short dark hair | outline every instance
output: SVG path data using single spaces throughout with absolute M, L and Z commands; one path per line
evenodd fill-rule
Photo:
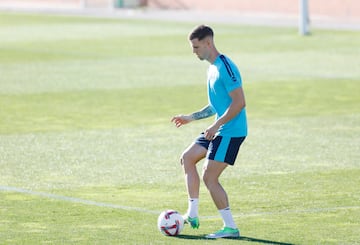
M 208 26 L 204 25 L 200 25 L 195 28 L 194 29 L 190 34 L 189 36 L 189 40 L 192 40 L 197 38 L 198 40 L 202 40 L 207 37 L 209 36 L 213 37 L 214 35 L 213 30 Z

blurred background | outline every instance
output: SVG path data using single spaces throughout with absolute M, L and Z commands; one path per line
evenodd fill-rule
M 169 18 L 177 20 L 190 21 L 194 19 L 210 21 L 225 22 L 233 21 L 239 23 L 263 25 L 271 25 L 294 26 L 299 25 L 299 21 L 301 17 L 302 5 L 306 2 L 306 10 L 308 11 L 307 20 L 310 26 L 323 28 L 342 29 L 360 29 L 360 0 L 241 0 L 199 0 L 195 1 L 191 0 L 0 0 L 0 10 L 11 11 L 40 11 L 83 14 L 102 15 L 116 15 L 122 17 L 127 17 L 159 19 Z

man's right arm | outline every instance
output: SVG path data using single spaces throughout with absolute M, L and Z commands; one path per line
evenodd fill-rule
M 173 117 L 171 121 L 175 123 L 176 127 L 179 127 L 192 121 L 207 118 L 214 115 L 216 113 L 210 105 L 207 105 L 199 111 L 193 113 L 189 115 L 178 115 L 174 117 Z
M 202 119 L 207 118 L 214 115 L 215 113 L 215 112 L 211 106 L 209 105 L 205 106 L 204 108 L 197 112 L 192 113 L 190 116 L 191 116 L 193 120 L 198 120 Z

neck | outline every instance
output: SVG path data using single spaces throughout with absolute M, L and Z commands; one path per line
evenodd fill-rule
M 206 60 L 211 64 L 213 64 L 216 59 L 220 54 L 215 48 L 210 54 L 208 59 Z

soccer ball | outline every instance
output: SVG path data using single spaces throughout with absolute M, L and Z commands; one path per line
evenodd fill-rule
M 170 236 L 175 236 L 179 235 L 182 230 L 184 226 L 184 221 L 182 217 L 177 211 L 173 210 L 166 210 L 161 213 L 158 218 L 158 228 L 163 235 Z

